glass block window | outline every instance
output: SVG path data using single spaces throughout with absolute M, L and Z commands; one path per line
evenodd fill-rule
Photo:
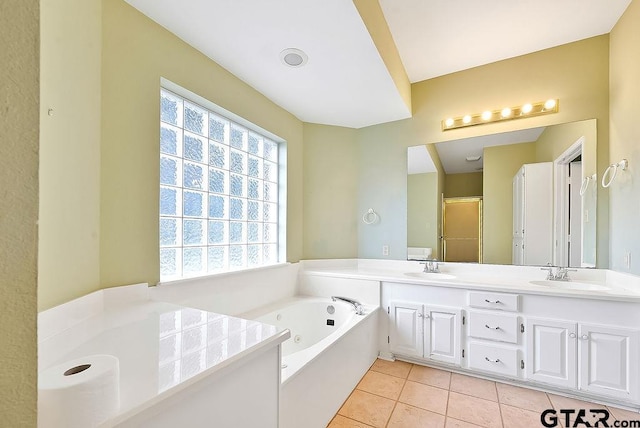
M 169 91 L 161 89 L 160 132 L 160 268 L 163 281 L 272 264 L 278 262 L 278 144 L 267 137 Z

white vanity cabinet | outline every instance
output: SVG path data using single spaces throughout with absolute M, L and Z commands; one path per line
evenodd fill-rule
M 459 308 L 425 305 L 415 302 L 391 301 L 389 307 L 390 322 L 389 337 L 389 346 L 392 353 L 414 358 L 425 359 L 456 365 L 460 365 L 461 352 L 460 339 L 460 327 L 462 312 Z
M 594 394 L 634 401 L 639 400 L 639 375 L 638 371 L 640 331 L 632 329 L 585 323 L 579 323 L 553 319 L 529 317 L 527 321 L 528 339 L 527 338 L 526 375 L 528 379 L 566 388 L 577 389 Z
M 513 178 L 513 236 L 512 261 L 514 265 L 543 265 L 552 262 L 553 236 L 553 165 L 550 161 L 541 163 L 524 164 Z
M 519 311 L 520 296 L 516 294 L 482 292 L 483 291 L 469 291 L 469 301 L 467 337 L 467 366 L 471 369 L 495 374 L 512 378 L 520 378 L 522 369 L 522 336 L 524 329 Z

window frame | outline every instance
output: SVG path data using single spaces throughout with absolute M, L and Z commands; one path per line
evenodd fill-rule
M 277 144 L 277 196 L 275 204 L 277 212 L 276 221 L 277 234 L 275 243 L 277 253 L 275 262 L 252 265 L 246 264 L 241 267 L 231 267 L 229 263 L 230 259 L 229 250 L 232 244 L 229 239 L 229 230 L 227 230 L 226 243 L 216 245 L 227 246 L 227 269 L 211 272 L 206 267 L 204 273 L 191 275 L 184 275 L 184 262 L 180 256 L 179 276 L 163 276 L 160 252 L 162 248 L 177 248 L 179 252 L 184 252 L 184 248 L 193 247 L 193 245 L 185 246 L 182 238 L 179 246 L 166 246 L 161 244 L 161 235 L 160 227 L 161 219 L 168 216 L 160 214 L 160 192 L 163 185 L 160 174 L 158 180 L 158 213 L 156 217 L 158 221 L 158 254 L 160 282 L 165 283 L 189 280 L 272 267 L 286 262 L 286 222 L 287 180 L 286 167 L 287 149 L 286 140 L 264 129 L 202 97 L 162 77 L 158 93 L 158 130 L 162 129 L 161 108 L 162 90 L 171 93 L 187 102 L 219 116 L 229 122 L 229 128 L 236 124 Z M 173 217 L 179 219 L 181 223 L 176 232 L 183 234 L 183 228 L 185 216 L 182 208 L 181 215 Z M 158 140 L 158 169 L 163 155 L 159 135 Z M 195 247 L 204 247 L 206 252 L 211 246 L 205 236 L 205 242 Z M 202 190 L 208 200 L 212 194 L 209 187 Z M 189 162 L 182 151 L 179 157 L 184 165 L 185 161 Z M 184 190 L 189 190 L 182 181 L 181 186 L 172 186 Z M 205 213 L 202 218 L 206 223 L 212 219 Z M 230 189 L 225 192 L 227 198 L 231 198 Z M 243 245 L 248 249 L 249 243 L 245 238 Z M 246 193 L 242 198 L 248 202 L 250 199 Z M 232 220 L 229 215 L 225 221 L 230 224 Z M 210 160 L 207 160 L 206 167 L 211 168 Z M 260 222 L 264 224 L 264 217 L 262 212 Z M 243 219 L 239 220 L 248 224 L 248 219 Z M 206 141 L 212 141 L 207 134 Z M 203 259 L 207 260 L 209 256 L 205 254 Z M 184 147 L 184 141 L 178 142 Z M 264 195 L 260 199 L 264 204 Z M 185 128 L 183 123 L 182 127 L 183 133 Z M 229 145 L 229 151 L 233 146 Z M 249 256 L 245 253 L 245 259 Z M 265 180 L 263 175 L 260 179 Z M 261 245 L 267 244 L 262 241 Z

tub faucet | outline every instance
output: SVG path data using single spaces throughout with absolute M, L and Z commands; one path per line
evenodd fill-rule
M 332 296 L 331 298 L 334 302 L 339 300 L 350 304 L 353 305 L 357 315 L 364 315 L 364 309 L 361 303 L 353 299 L 348 298 L 339 296 Z

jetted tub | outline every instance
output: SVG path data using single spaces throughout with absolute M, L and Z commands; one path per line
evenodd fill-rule
M 251 318 L 261 322 L 290 330 L 292 337 L 282 344 L 282 365 L 280 407 L 280 428 L 325 427 L 377 357 L 377 307 L 364 305 L 365 315 L 356 315 L 353 305 L 340 301 L 333 302 L 329 299 L 310 297 L 296 297 L 243 314 L 242 318 Z

